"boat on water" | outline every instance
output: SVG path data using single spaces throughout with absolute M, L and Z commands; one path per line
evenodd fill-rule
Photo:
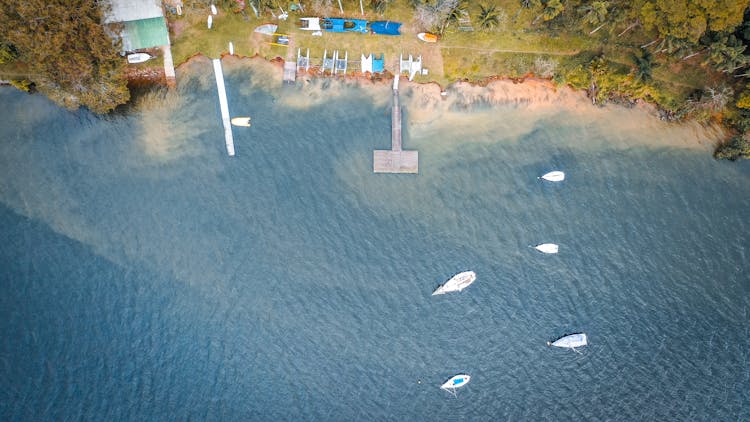
M 207 25 L 208 29 L 211 29 L 212 27 L 213 20 L 213 16 L 211 15 L 209 15 L 207 19 Z
M 421 40 L 422 41 L 429 43 L 436 43 L 438 40 L 438 36 L 434 34 L 422 32 L 424 33 L 421 33 L 417 34 L 417 38 Z
M 541 176 L 540 178 L 548 181 L 555 182 L 563 181 L 565 178 L 565 173 L 561 171 L 551 171 Z
M 539 251 L 548 254 L 554 254 L 558 253 L 559 247 L 557 244 L 551 243 L 544 243 L 536 246 L 534 248 Z
M 547 341 L 547 345 L 550 346 L 573 349 L 572 350 L 577 352 L 576 348 L 588 345 L 587 344 L 587 335 L 584 333 L 576 333 L 563 336 L 556 340 L 551 342 Z
M 447 391 L 456 396 L 456 389 L 464 386 L 470 382 L 471 376 L 464 374 L 459 374 L 452 377 L 444 383 L 442 384 L 440 388 Z
M 252 118 L 248 117 L 236 117 L 231 119 L 231 124 L 235 126 L 240 126 L 247 127 L 251 126 L 250 119 Z
M 475 281 L 476 277 L 475 272 L 471 271 L 465 271 L 457 274 L 435 290 L 431 295 L 440 295 L 451 292 L 460 291 L 467 287 Z

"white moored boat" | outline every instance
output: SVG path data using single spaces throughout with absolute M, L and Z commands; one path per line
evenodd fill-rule
M 548 181 L 555 182 L 563 181 L 565 178 L 565 173 L 561 171 L 551 171 L 541 176 L 540 178 Z
M 138 63 L 142 63 L 152 58 L 152 56 L 146 53 L 133 53 L 135 54 L 131 54 L 127 55 L 127 59 L 128 63 L 134 64 Z
M 549 243 L 544 243 L 536 246 L 534 248 L 539 251 L 548 254 L 554 254 L 558 253 L 559 247 L 557 244 Z
M 236 117 L 231 119 L 231 124 L 235 126 L 242 126 L 247 127 L 251 126 L 250 119 L 252 118 L 248 117 Z
M 449 280 L 445 283 L 437 288 L 431 295 L 439 295 L 447 293 L 456 291 L 460 291 L 467 287 L 475 281 L 476 277 L 475 272 L 471 271 L 466 271 L 458 274 L 454 276 Z
M 577 333 L 573 334 L 566 335 L 552 342 L 547 342 L 548 346 L 553 346 L 563 348 L 568 348 L 576 351 L 575 347 L 581 347 L 587 345 L 587 335 L 584 333 Z
M 452 377 L 444 383 L 442 384 L 440 388 L 449 392 L 455 396 L 456 394 L 455 390 L 460 387 L 464 386 L 469 382 L 471 377 L 465 374 L 459 374 Z

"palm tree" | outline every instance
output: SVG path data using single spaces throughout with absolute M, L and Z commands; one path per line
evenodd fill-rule
M 704 61 L 704 65 L 710 63 L 714 65 L 716 69 L 725 73 L 731 73 L 736 70 L 750 65 L 750 57 L 743 54 L 746 47 L 733 36 L 729 36 L 717 40 L 709 45 L 709 53 L 708 58 Z
M 455 7 L 451 8 L 448 13 L 446 19 L 445 26 L 451 23 L 457 23 L 462 17 L 465 13 L 466 9 L 466 1 L 462 0 L 456 3 Z
M 653 57 L 648 50 L 642 49 L 641 55 L 632 54 L 632 58 L 636 67 L 634 71 L 634 80 L 640 82 L 646 83 L 652 79 L 652 72 L 653 68 L 659 66 L 653 62 Z
M 480 5 L 480 13 L 478 19 L 479 25 L 481 29 L 491 29 L 495 27 L 499 24 L 499 13 L 496 9 L 496 5 L 488 6 Z
M 594 25 L 598 25 L 605 22 L 608 13 L 609 3 L 608 1 L 596 1 L 585 5 L 578 8 L 578 12 L 583 14 L 583 22 L 589 24 Z
M 540 16 L 542 17 L 544 21 L 549 21 L 553 19 L 563 12 L 564 6 L 560 0 L 548 0 L 546 3 L 542 13 Z

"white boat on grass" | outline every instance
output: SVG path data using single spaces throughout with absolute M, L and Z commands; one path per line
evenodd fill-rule
M 565 173 L 561 171 L 551 171 L 541 176 L 540 178 L 548 181 L 555 182 L 563 181 L 565 178 Z
M 563 348 L 567 348 L 571 349 L 576 352 L 581 353 L 576 350 L 576 347 L 582 347 L 587 345 L 587 335 L 584 333 L 576 333 L 567 335 L 566 335 L 552 342 L 547 342 L 547 346 L 553 346 Z
M 447 391 L 456 396 L 456 389 L 464 386 L 469 383 L 471 376 L 464 374 L 459 374 L 452 377 L 444 383 L 442 384 L 440 388 Z
M 476 277 L 475 272 L 471 271 L 466 271 L 455 275 L 449 280 L 445 283 L 437 288 L 431 295 L 440 295 L 451 292 L 457 291 L 461 291 L 467 287 L 475 281 Z
M 250 119 L 252 118 L 248 117 L 236 117 L 231 119 L 231 124 L 235 126 L 242 126 L 247 127 L 251 126 Z
M 131 54 L 127 55 L 127 61 L 131 64 L 142 63 L 152 58 L 152 56 L 146 53 L 133 53 L 135 54 Z
M 557 244 L 551 243 L 544 243 L 536 246 L 534 248 L 539 251 L 548 254 L 554 254 L 558 253 L 559 247 Z

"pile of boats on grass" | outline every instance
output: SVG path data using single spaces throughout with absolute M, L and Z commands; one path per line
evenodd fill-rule
M 432 294 L 432 296 L 455 292 L 460 292 L 473 283 L 477 277 L 475 271 L 465 271 L 457 274 L 436 289 Z M 553 341 L 548 341 L 546 345 L 562 348 L 570 349 L 577 353 L 581 353 L 576 349 L 588 345 L 588 339 L 586 333 L 575 333 L 564 335 Z M 456 389 L 464 386 L 469 383 L 471 377 L 466 374 L 457 374 L 452 377 L 442 384 L 440 388 L 456 396 Z M 553 171 L 540 176 L 539 179 L 554 182 L 559 182 L 564 180 L 565 176 L 564 172 L 560 171 Z M 549 254 L 554 254 L 558 253 L 559 248 L 557 244 L 549 243 L 545 243 L 534 246 L 538 251 Z

